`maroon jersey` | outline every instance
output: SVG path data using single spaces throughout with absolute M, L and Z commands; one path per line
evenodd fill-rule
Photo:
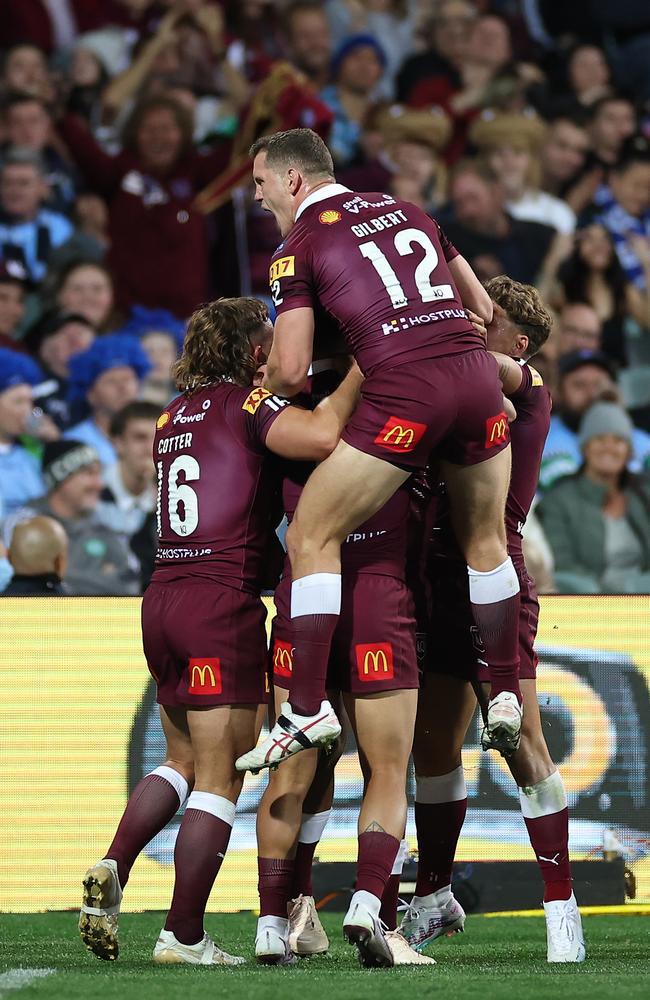
M 458 254 L 435 221 L 411 203 L 380 193 L 356 194 L 335 183 L 313 193 L 303 202 L 292 230 L 272 256 L 269 276 L 271 292 L 278 314 L 300 307 L 321 308 L 335 321 L 364 374 L 416 361 L 485 348 L 485 343 L 468 319 L 447 264 Z
M 172 401 L 158 419 L 153 451 L 158 486 L 157 503 L 158 546 L 155 579 L 159 581 L 186 573 L 219 581 L 234 588 L 256 592 L 259 588 L 262 558 L 269 529 L 269 498 L 273 488 L 273 461 L 264 446 L 268 431 L 288 401 L 274 396 L 264 388 L 246 389 L 224 382 L 201 389 L 189 396 L 183 394 Z
M 521 549 L 521 533 L 537 489 L 542 453 L 550 425 L 551 397 L 538 372 L 527 363 L 521 361 L 522 379 L 520 388 L 510 396 L 517 412 L 517 418 L 510 426 L 512 457 L 511 481 L 506 504 L 506 524 L 509 548 Z

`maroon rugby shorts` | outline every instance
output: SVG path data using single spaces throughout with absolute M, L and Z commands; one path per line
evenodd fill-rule
M 142 627 L 144 651 L 149 669 L 157 685 L 157 703 L 169 707 L 183 706 L 187 708 L 237 704 L 259 704 L 267 701 L 266 674 L 267 649 L 265 625 L 266 610 L 259 597 L 211 581 L 180 579 L 170 583 L 151 583 L 145 592 L 142 605 Z
M 508 446 L 510 437 L 496 361 L 486 350 L 477 349 L 456 355 L 440 357 L 369 374 L 364 383 L 360 402 L 341 436 L 350 446 L 409 471 L 425 468 L 433 455 L 461 466 L 477 464 L 492 457 Z
M 418 680 L 414 609 L 411 594 L 404 582 L 396 578 L 375 574 L 360 573 L 343 576 L 341 614 L 332 643 L 327 682 L 328 689 L 349 692 L 358 697 L 386 691 L 418 688 Z M 291 578 L 284 578 L 276 588 L 275 601 L 277 612 L 273 625 L 270 652 L 270 670 L 275 686 L 289 689 L 292 667 L 290 602 Z
M 422 673 L 444 674 L 470 681 L 475 680 L 489 682 L 489 671 L 484 659 L 485 654 L 478 630 L 474 624 L 469 599 L 469 587 L 466 563 L 454 558 L 440 558 L 432 563 L 432 595 L 428 627 L 419 623 L 420 630 L 427 633 L 426 656 Z M 519 579 L 521 603 L 519 621 L 520 680 L 535 679 L 538 660 L 534 647 L 539 617 L 539 604 L 535 584 L 526 569 L 523 557 L 513 555 L 513 563 Z

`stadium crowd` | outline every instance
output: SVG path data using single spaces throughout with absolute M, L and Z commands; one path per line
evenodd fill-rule
M 293 0 L 62 0 L 0 0 L 2 63 L 0 78 L 0 515 L 7 554 L 0 562 L 0 585 L 9 593 L 138 594 L 152 571 L 155 548 L 155 486 L 150 456 L 157 414 L 176 393 L 170 375 L 190 313 L 202 302 L 221 295 L 255 295 L 269 303 L 268 260 L 278 241 L 275 221 L 253 201 L 247 146 L 258 134 L 307 124 L 329 140 L 340 182 L 356 190 L 382 190 L 413 202 L 437 218 L 450 239 L 484 282 L 500 274 L 537 285 L 555 317 L 554 332 L 534 362 L 555 400 L 535 510 L 526 528 L 527 558 L 542 592 L 650 592 L 650 11 L 642 0 L 613 4 L 592 0 L 560 5 L 540 0 Z M 39 521 L 18 557 L 10 549 L 15 525 L 37 516 Z M 67 540 L 67 569 L 61 586 L 58 535 L 43 516 L 63 527 Z

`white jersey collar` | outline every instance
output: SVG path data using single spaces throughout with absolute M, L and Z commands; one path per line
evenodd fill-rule
M 297 221 L 305 209 L 312 205 L 340 194 L 351 193 L 351 190 L 340 184 L 332 182 L 316 190 L 307 196 L 297 210 L 294 221 Z

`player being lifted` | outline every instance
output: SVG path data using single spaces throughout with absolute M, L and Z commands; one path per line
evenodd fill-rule
M 235 768 L 236 757 L 258 736 L 265 693 L 266 650 L 265 609 L 259 595 L 263 557 L 270 528 L 269 497 L 274 488 L 269 451 L 290 459 L 320 460 L 332 451 L 357 399 L 362 376 L 354 365 L 338 389 L 310 413 L 251 384 L 256 370 L 266 360 L 273 334 L 266 306 L 253 298 L 214 301 L 193 313 L 175 375 L 181 392 L 158 418 L 153 455 L 158 484 L 158 548 L 155 573 L 142 601 L 143 646 L 154 679 L 167 746 L 167 759 L 135 787 L 106 856 L 86 873 L 79 927 L 83 941 L 100 959 L 118 957 L 117 921 L 122 895 L 133 863 L 146 844 L 186 805 L 174 849 L 175 883 L 171 908 L 154 950 L 155 962 L 234 966 L 244 960 L 224 953 L 204 932 L 203 919 L 208 898 L 227 849 L 243 777 Z
M 321 745 L 336 738 L 341 728 L 325 694 L 328 659 L 341 604 L 340 545 L 347 535 L 381 508 L 413 471 L 425 468 L 432 454 L 441 459 L 451 502 L 454 528 L 468 566 L 472 611 L 486 647 L 492 682 L 487 728 L 491 744 L 506 751 L 517 746 L 521 723 L 521 695 L 518 683 L 519 581 L 506 547 L 504 515 L 510 472 L 509 434 L 496 364 L 462 306 L 466 306 L 489 323 L 493 305 L 468 264 L 447 241 L 436 222 L 409 203 L 378 193 L 356 194 L 335 183 L 331 156 L 322 140 L 309 129 L 296 129 L 258 140 L 251 149 L 257 201 L 274 214 L 284 241 L 273 254 L 270 270 L 271 290 L 278 314 L 265 384 L 281 396 L 293 396 L 302 389 L 311 363 L 316 315 L 323 312 L 337 323 L 366 378 L 361 401 L 332 456 L 318 466 L 305 487 L 287 537 L 292 569 L 291 614 L 295 652 L 289 703 L 267 739 L 237 762 L 240 769 L 268 766 L 311 745 Z

